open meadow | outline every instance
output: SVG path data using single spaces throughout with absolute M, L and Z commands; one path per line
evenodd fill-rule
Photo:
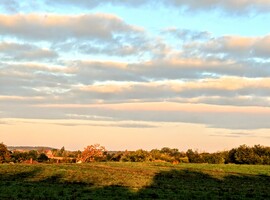
M 224 165 L 202 164 L 179 164 L 175 165 L 167 163 L 134 163 L 112 162 L 97 162 L 86 164 L 0 164 L 0 199 L 270 199 L 270 165 L 236 165 L 232 164 Z

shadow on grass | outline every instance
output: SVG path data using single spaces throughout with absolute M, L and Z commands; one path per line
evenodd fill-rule
M 184 199 L 270 199 L 270 177 L 268 176 L 245 175 L 245 176 L 237 174 L 227 175 L 221 179 L 215 178 L 207 174 L 201 172 L 190 170 L 179 170 L 163 171 L 155 175 L 151 184 L 135 192 L 130 189 L 130 188 L 119 185 L 113 185 L 99 188 L 91 183 L 72 183 L 64 180 L 61 174 L 56 174 L 39 181 L 29 181 L 28 178 L 34 176 L 41 171 L 40 167 L 29 171 L 10 175 L 0 174 L 0 199 L 111 199 Z
M 221 179 L 215 178 L 207 174 L 201 172 L 189 170 L 185 170 L 179 171 L 174 170 L 166 172 L 161 172 L 155 176 L 151 185 L 141 190 L 137 195 L 138 198 L 151 199 L 220 199 L 270 199 L 270 177 L 266 176 L 263 177 L 259 176 L 248 176 L 232 175 L 226 176 Z
M 12 174 L 6 174 L 4 173 L 0 174 L 0 199 L 61 199 L 80 199 L 81 195 L 89 193 L 88 188 L 94 184 L 88 183 L 89 184 L 81 183 L 75 183 L 67 182 L 63 180 L 63 175 L 60 173 L 52 173 L 52 175 L 43 177 L 42 173 L 43 171 L 42 167 L 33 167 L 35 168 L 30 168 L 23 172 L 15 172 Z M 38 178 L 38 180 L 31 180 L 31 178 Z
M 6 181 L 21 181 L 27 179 L 31 177 L 34 177 L 37 173 L 41 172 L 42 169 L 40 167 L 36 167 L 36 168 L 28 170 L 22 172 L 18 172 L 13 174 L 8 173 L 4 173 L 0 174 L 0 180 L 1 182 Z M 10 166 L 11 168 L 13 167 L 11 166 Z

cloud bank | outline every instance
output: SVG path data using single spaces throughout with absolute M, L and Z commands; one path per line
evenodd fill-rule
M 178 27 L 162 27 L 154 33 L 141 26 L 129 23 L 123 18 L 115 14 L 101 13 L 67 14 L 45 13 L 12 13 L 16 6 L 6 5 L 5 9 L 9 9 L 10 13 L 0 14 L 0 57 L 0 117 L 5 118 L 57 119 L 82 119 L 90 121 L 118 121 L 123 122 L 122 127 L 137 127 L 142 126 L 123 123 L 127 121 L 137 122 L 141 121 L 150 122 L 193 123 L 203 124 L 208 127 L 231 129 L 270 129 L 268 122 L 270 101 L 270 67 L 270 38 L 269 34 L 258 36 L 228 35 L 230 34 L 216 35 L 205 30 L 195 30 Z M 169 6 L 184 8 L 190 10 L 200 10 L 219 9 L 230 12 L 240 12 L 248 10 L 259 11 L 265 11 L 269 9 L 269 3 L 264 1 L 191 1 L 171 0 L 167 2 Z M 55 2 L 58 6 L 64 3 L 71 6 L 91 8 L 102 6 L 105 2 L 99 1 L 74 1 L 63 0 Z M 154 3 L 153 1 L 106 1 L 112 5 L 134 7 Z M 17 1 L 13 1 L 20 9 L 26 6 Z M 48 6 L 48 1 L 43 1 L 44 6 Z M 36 8 L 41 5 L 36 3 Z

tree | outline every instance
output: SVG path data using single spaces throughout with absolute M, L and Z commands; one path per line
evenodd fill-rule
M 193 151 L 192 149 L 188 149 L 186 153 L 187 156 L 190 163 L 203 163 L 203 162 L 202 158 L 198 152 L 199 151 Z
M 140 150 L 132 151 L 125 151 L 120 160 L 120 161 L 127 162 L 142 162 L 149 161 L 151 160 L 151 156 L 149 152 L 145 151 L 146 150 L 138 149 Z
M 236 150 L 234 157 L 237 164 L 254 164 L 261 163 L 260 157 L 254 153 L 253 148 L 251 148 L 246 145 L 240 145 Z
M 167 147 L 163 147 L 160 151 L 160 152 L 168 155 L 172 157 L 176 157 L 180 155 L 180 153 L 178 149 L 176 148 L 170 149 L 172 148 Z
M 18 162 L 22 162 L 28 159 L 28 157 L 27 159 L 28 153 L 26 152 L 14 151 L 11 156 L 11 159 L 12 161 L 17 163 Z
M 31 150 L 28 152 L 27 159 L 37 160 L 38 156 L 38 152 L 34 150 Z
M 224 158 L 222 153 L 202 153 L 201 156 L 202 156 L 202 160 L 207 163 L 214 164 L 224 164 L 225 162 L 225 158 Z
M 60 150 L 59 155 L 60 153 L 60 157 L 61 155 L 62 157 L 65 152 L 65 147 L 63 146 Z
M 153 161 L 157 160 L 161 160 L 162 154 L 159 149 L 152 149 L 150 152 L 150 153 L 152 160 Z
M 0 163 L 2 163 L 7 162 L 10 158 L 10 154 L 6 146 L 7 145 L 5 145 L 2 143 L 0 143 Z
M 84 149 L 84 150 L 81 155 L 81 158 L 82 162 L 91 162 L 101 160 L 104 158 L 105 158 L 106 151 L 105 147 L 100 145 L 101 144 L 96 144 L 88 146 Z
M 112 161 L 114 161 L 119 162 L 123 156 L 124 154 L 125 153 L 120 151 L 112 154 L 107 154 L 107 160 Z
M 48 156 L 44 153 L 41 153 L 38 157 L 38 159 L 37 157 L 38 162 L 44 162 L 49 160 Z

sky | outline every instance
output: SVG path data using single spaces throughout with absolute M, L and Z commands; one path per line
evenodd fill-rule
M 182 151 L 193 149 L 210 152 L 228 150 L 243 144 L 252 145 L 258 144 L 270 146 L 270 31 L 267 24 L 270 19 L 270 2 L 266 0 L 188 0 L 90 0 L 60 0 L 56 1 L 44 0 L 36 1 L 2 0 L 0 4 L 0 141 L 9 146 L 48 146 L 58 148 L 64 147 L 70 150 L 81 150 L 88 145 L 98 143 L 110 150 L 130 150 L 143 149 L 148 150 L 165 147 L 176 148 Z

